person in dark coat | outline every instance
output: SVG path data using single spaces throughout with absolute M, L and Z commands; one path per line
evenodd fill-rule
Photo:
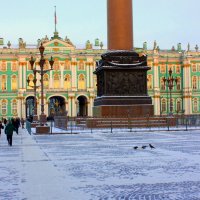
M 10 119 L 9 121 L 5 128 L 5 133 L 7 136 L 8 145 L 12 146 L 12 141 L 13 131 L 17 131 L 16 130 L 11 121 Z
M 4 129 L 4 127 L 1 121 L 0 122 L 0 137 L 1 135 L 1 129 Z
M 24 129 L 24 124 L 25 122 L 23 118 L 21 118 L 21 121 L 22 129 Z
M 18 134 L 19 123 L 17 119 L 16 118 L 12 118 L 12 120 L 11 120 L 13 125 L 15 128 L 16 133 Z
M 7 119 L 5 117 L 3 121 L 4 125 L 8 124 L 7 123 Z

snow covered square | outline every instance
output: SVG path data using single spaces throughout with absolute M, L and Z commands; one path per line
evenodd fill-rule
M 76 134 L 31 135 L 24 129 L 20 129 L 19 135 L 14 134 L 12 147 L 8 146 L 4 132 L 0 136 L 0 199 L 5 200 L 112 200 L 200 200 L 200 130 L 184 131 L 122 132 L 110 133 L 109 131 L 99 132 L 80 132 Z M 155 149 L 150 149 L 149 144 L 155 145 Z M 133 148 L 138 145 L 138 150 Z M 145 149 L 140 148 L 147 145 Z

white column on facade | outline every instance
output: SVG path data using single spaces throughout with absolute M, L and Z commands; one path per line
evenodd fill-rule
M 159 56 L 155 56 L 154 59 L 153 63 L 154 71 L 153 77 L 154 83 L 153 82 L 154 92 L 154 115 L 160 115 L 160 92 L 159 81 L 160 83 L 159 77 L 158 62 L 159 64 L 158 57 Z
M 93 97 L 91 97 L 89 98 L 88 107 L 88 116 L 93 116 L 93 101 L 94 101 Z
M 53 87 L 53 79 L 52 75 L 53 73 L 51 69 L 50 73 L 49 82 L 50 80 L 49 88 L 52 89 Z
M 76 102 L 75 97 L 73 97 L 72 100 L 72 117 L 76 117 L 77 115 L 77 100 Z
M 93 62 L 91 62 L 90 69 L 90 84 L 92 89 L 94 89 L 94 76 L 93 71 L 94 73 L 94 67 Z
M 22 87 L 22 82 L 23 80 L 22 75 L 23 71 L 22 73 L 23 68 L 20 62 L 19 63 L 19 77 L 18 75 L 19 78 L 18 79 L 19 89 L 23 88 Z
M 86 62 L 86 82 L 87 84 L 86 85 L 88 90 L 90 87 L 90 82 L 89 82 L 91 78 L 90 75 L 90 66 L 88 62 Z
M 184 78 L 183 77 L 184 81 L 183 92 L 183 96 L 185 104 L 184 110 L 185 108 L 185 114 L 191 114 L 192 112 L 192 102 L 191 97 L 192 99 L 191 81 L 191 76 L 190 61 L 186 59 L 184 62 L 183 70 Z
M 76 63 L 75 65 L 76 61 L 76 58 L 72 58 L 72 62 L 75 63 L 71 66 L 72 70 L 71 68 L 72 74 L 72 91 L 76 91 L 77 89 L 77 76 Z
M 67 116 L 71 116 L 69 114 L 69 103 L 66 99 L 65 106 L 67 112 Z
M 64 65 L 62 65 L 60 66 L 61 74 L 61 81 L 60 79 L 61 83 L 61 87 L 59 87 L 63 89 L 64 87 L 64 76 L 63 78 L 64 74 Z
M 27 80 L 26 78 L 27 70 L 27 63 L 24 63 L 23 68 L 23 73 L 24 71 L 23 76 L 23 86 L 21 87 L 26 88 L 26 84 Z
M 71 118 L 72 114 L 71 109 L 72 105 L 72 101 L 70 100 L 73 98 L 69 97 L 68 100 L 68 116 L 70 116 Z M 67 106 L 67 105 L 66 104 L 66 106 Z M 67 110 L 67 107 L 66 108 Z

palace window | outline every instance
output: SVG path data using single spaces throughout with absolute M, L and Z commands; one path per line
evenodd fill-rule
M 147 78 L 147 85 L 148 89 L 152 89 L 153 88 L 152 85 L 152 75 L 148 75 Z
M 194 64 L 192 66 L 192 72 L 197 72 L 197 66 L 198 65 Z
M 49 62 L 50 61 L 46 60 L 45 59 L 44 70 L 46 70 L 50 69 L 49 65 L 50 67 L 49 63 Z
M 11 89 L 13 90 L 17 90 L 18 87 L 17 82 L 17 76 L 15 75 L 13 75 L 11 79 Z
M 60 88 L 60 79 L 59 74 L 56 73 L 53 78 L 54 82 L 54 88 Z
M 44 74 L 43 80 L 44 82 L 44 88 L 47 88 L 45 89 L 49 88 L 49 78 L 48 74 Z
M 1 66 L 1 71 L 6 71 L 7 69 L 7 65 L 6 61 L 2 61 Z
M 181 100 L 179 98 L 177 101 L 177 112 L 178 114 L 181 110 Z
M 80 61 L 78 66 L 78 70 L 84 70 L 84 62 L 82 61 Z
M 162 99 L 161 104 L 161 110 L 162 112 L 166 112 L 166 106 L 167 108 L 166 103 L 166 99 Z
M 70 61 L 68 60 L 65 61 L 64 70 L 70 70 Z
M 71 87 L 71 76 L 68 74 L 66 74 L 64 78 L 64 89 L 70 89 Z
M 29 81 L 30 79 L 29 86 L 27 83 L 27 89 L 33 89 L 34 85 L 33 79 L 34 81 L 34 75 L 33 74 L 29 74 L 28 77 Z
M 161 68 L 160 72 L 162 73 L 166 73 L 166 67 L 163 65 L 161 65 L 160 70 Z
M 12 113 L 13 115 L 17 115 L 17 100 L 13 100 L 12 103 Z
M 80 74 L 78 78 L 78 89 L 82 90 L 86 89 L 85 79 L 85 75 L 84 74 Z
M 180 66 L 178 66 L 180 65 L 176 66 L 176 73 L 180 74 Z
M 2 115 L 6 115 L 7 113 L 7 100 L 3 99 L 2 102 L 1 109 Z
M 53 68 L 55 70 L 59 70 L 59 62 L 57 58 L 55 58 Z
M 17 64 L 18 63 L 14 62 L 12 64 L 12 71 L 17 71 Z
M 192 89 L 196 90 L 197 88 L 197 78 L 198 77 L 194 76 L 192 78 Z
M 2 75 L 1 79 L 2 77 L 1 82 L 1 87 L 2 91 L 6 91 L 7 89 L 7 76 L 6 75 Z
M 198 102 L 197 98 L 194 98 L 193 101 L 193 108 L 194 112 L 198 112 Z
M 177 84 L 176 86 L 177 90 L 181 90 L 181 81 L 180 77 L 177 77 L 177 81 L 178 79 Z

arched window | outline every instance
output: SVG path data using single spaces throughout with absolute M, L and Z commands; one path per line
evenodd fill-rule
M 194 98 L 193 101 L 193 108 L 194 112 L 198 112 L 198 102 L 197 98 Z
M 180 77 L 177 77 L 177 81 L 178 79 L 177 84 L 176 86 L 177 90 L 181 90 L 181 81 Z
M 1 87 L 2 91 L 6 91 L 7 89 L 7 76 L 6 75 L 2 75 L 1 80 Z
M 44 74 L 43 80 L 44 82 L 44 88 L 49 88 L 49 78 L 48 74 Z
M 176 108 L 178 114 L 182 109 L 181 108 L 181 100 L 179 98 L 177 101 L 177 105 Z
M 78 70 L 84 70 L 84 61 L 80 61 L 78 66 Z
M 12 71 L 17 71 L 17 64 L 18 63 L 14 62 L 12 64 Z
M 66 74 L 64 78 L 64 89 L 70 89 L 71 87 L 71 76 L 68 74 Z
M 53 68 L 55 70 L 59 70 L 59 62 L 57 58 L 55 58 Z
M 12 101 L 12 113 L 13 115 L 17 115 L 17 100 L 16 99 Z
M 1 71 L 6 71 L 7 69 L 7 65 L 6 61 L 2 61 L 1 67 Z
M 13 75 L 11 79 L 11 89 L 13 90 L 17 90 L 18 87 L 17 82 L 17 76 L 15 75 Z
M 166 112 L 166 99 L 162 99 L 161 104 L 161 109 L 162 107 L 161 111 L 163 112 Z
M 50 69 L 49 61 L 47 60 L 45 60 L 44 69 L 45 70 Z
M 180 66 L 178 66 L 180 65 L 176 66 L 176 73 L 178 73 L 179 75 L 180 71 Z
M 194 76 L 192 78 L 192 89 L 196 90 L 197 88 L 197 78 L 198 77 Z
M 78 80 L 78 89 L 83 90 L 86 88 L 85 79 L 85 75 L 84 74 L 80 74 Z
M 160 70 L 161 73 L 166 73 L 166 67 L 163 65 L 161 65 Z
M 60 88 L 60 81 L 59 74 L 55 73 L 57 74 L 54 74 L 53 81 L 54 79 L 54 88 Z
M 198 65 L 194 64 L 192 66 L 192 72 L 197 72 L 197 66 Z
M 166 88 L 165 84 L 163 80 L 163 77 L 161 77 L 161 90 L 166 90 Z
M 3 99 L 2 102 L 1 109 L 2 115 L 6 115 L 7 113 L 7 100 Z
M 27 84 L 27 89 L 33 89 L 34 85 L 33 79 L 34 81 L 34 75 L 33 74 L 29 74 L 28 78 L 30 81 L 28 86 Z
M 64 70 L 70 70 L 70 61 L 68 60 L 65 61 Z
M 152 83 L 152 75 L 148 75 L 147 78 L 147 85 L 148 89 L 152 89 L 153 88 Z

